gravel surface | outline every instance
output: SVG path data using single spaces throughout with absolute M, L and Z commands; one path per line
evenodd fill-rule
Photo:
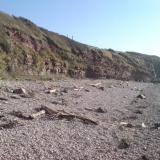
M 69 160 L 135 160 L 160 160 L 160 85 L 149 83 L 127 82 L 112 80 L 63 80 L 59 81 L 0 81 L 0 160 L 62 160 L 60 159 Z M 52 115 L 45 114 L 33 119 L 28 119 L 29 115 L 36 112 L 43 105 L 55 110 L 63 110 L 74 114 L 79 115 L 93 119 L 100 123 L 97 125 L 86 123 L 76 118 L 72 119 L 59 118 L 57 115 Z M 19 88 L 24 89 L 27 93 L 21 94 L 13 93 L 14 90 Z M 145 96 L 147 98 L 136 98 L 140 94 Z M 94 86 L 91 84 L 98 84 Z M 52 91 L 54 93 L 48 93 Z

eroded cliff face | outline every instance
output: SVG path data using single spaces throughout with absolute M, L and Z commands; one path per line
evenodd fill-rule
M 72 40 L 64 36 L 46 30 L 38 27 L 30 21 L 23 18 L 19 18 L 0 13 L 0 74 L 1 76 L 5 74 L 17 76 L 22 75 L 29 75 L 46 76 L 53 77 L 56 75 L 60 75 L 69 76 L 75 78 L 102 78 L 127 80 L 148 81 L 154 80 L 160 78 L 160 58 L 153 56 L 149 56 L 141 54 L 136 53 L 122 52 L 117 52 L 111 49 L 107 50 L 97 48 L 82 44 Z

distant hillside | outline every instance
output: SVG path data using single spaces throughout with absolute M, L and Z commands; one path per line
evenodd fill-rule
M 78 42 L 72 40 L 66 37 L 39 27 L 30 21 L 24 18 L 18 17 L 10 16 L 4 13 L 0 12 L 0 77 L 7 76 L 40 76 L 53 77 L 56 75 L 60 75 L 69 76 L 75 78 L 109 78 L 127 80 L 142 80 L 147 81 L 156 80 L 160 79 L 160 58 L 155 56 L 150 56 L 142 54 L 137 53 L 123 52 L 117 52 L 113 50 L 109 49 L 101 49 L 82 44 Z

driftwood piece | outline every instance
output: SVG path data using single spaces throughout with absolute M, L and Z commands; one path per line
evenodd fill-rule
M 57 91 L 57 89 L 49 89 L 51 90 L 46 90 L 45 93 L 52 94 L 52 93 L 56 93 Z
M 88 108 L 84 108 L 85 110 L 90 111 L 94 111 L 94 109 Z
M 99 113 L 104 113 L 108 112 L 104 109 L 100 107 L 96 108 L 98 109 L 85 108 L 85 110 L 90 111 L 96 112 Z
M 101 83 L 98 83 L 94 84 L 89 84 L 90 86 L 97 87 L 101 85 Z
M 5 129 L 11 129 L 18 126 L 22 126 L 24 124 L 17 121 L 10 121 L 2 124 L 0 124 L 0 130 Z
M 7 122 L 9 123 L 1 124 L 0 125 L 0 130 L 5 129 L 9 129 L 14 128 L 17 124 L 13 122 Z
M 120 122 L 120 125 L 128 128 L 132 128 L 134 126 L 130 123 L 126 122 Z
M 73 91 L 80 91 L 85 87 L 77 87 L 73 89 L 75 90 Z
M 11 115 L 19 118 L 24 120 L 28 120 L 29 119 L 27 115 L 26 117 L 21 111 L 14 111 L 13 109 L 13 111 L 9 113 Z
M 41 110 L 45 110 L 46 114 L 53 115 L 53 114 L 57 114 L 61 112 L 62 113 L 64 113 L 69 114 L 63 110 L 54 110 L 44 105 L 42 105 L 40 109 Z
M 30 115 L 29 114 L 29 118 L 34 119 L 46 113 L 46 111 L 45 110 L 41 110 L 37 112 Z
M 102 83 L 98 83 L 94 84 L 88 84 L 91 86 L 101 90 L 104 91 L 105 88 L 102 86 Z
M 4 101 L 8 101 L 8 98 L 2 97 L 0 97 L 0 100 Z
M 41 109 L 46 111 L 46 113 L 51 115 L 55 115 L 59 118 L 73 119 L 76 118 L 81 120 L 86 123 L 90 123 L 93 124 L 98 125 L 98 122 L 94 120 L 87 117 L 86 117 L 79 115 L 67 112 L 63 110 L 54 110 L 46 106 L 42 105 L 41 108 Z
M 23 98 L 31 98 L 35 97 L 35 93 L 32 91 L 30 91 L 26 94 L 21 94 L 20 96 Z
M 70 116 L 72 118 L 76 118 L 81 120 L 86 123 L 90 123 L 93 124 L 98 125 L 98 122 L 94 120 L 87 117 L 86 117 L 79 115 L 67 115 Z
M 15 99 L 20 99 L 20 97 L 19 96 L 11 95 L 10 98 Z

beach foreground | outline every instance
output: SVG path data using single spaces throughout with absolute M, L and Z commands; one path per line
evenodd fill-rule
M 100 160 L 156 160 L 160 159 L 160 85 L 158 84 L 109 80 L 77 80 L 43 81 L 2 81 L 0 83 L 0 157 L 1 160 L 56 160 L 62 159 L 89 160 L 91 159 Z M 50 111 L 47 110 L 49 107 Z

